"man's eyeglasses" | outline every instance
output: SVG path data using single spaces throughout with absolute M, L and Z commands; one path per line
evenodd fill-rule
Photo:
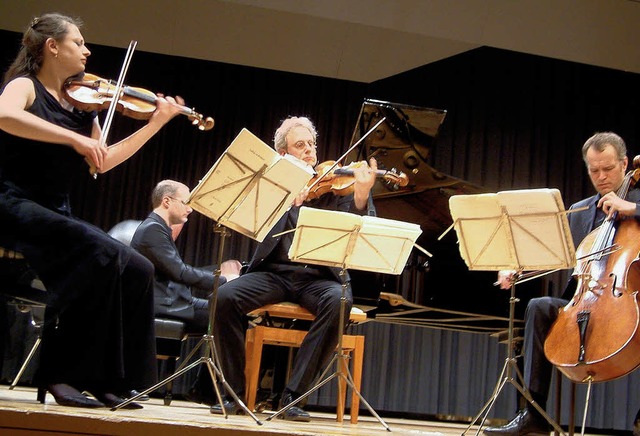
M 187 206 L 188 204 L 188 202 L 183 200 L 178 199 L 174 197 L 169 196 L 167 197 L 173 200 L 181 202 L 183 205 Z
M 312 150 L 316 150 L 317 146 L 315 142 L 313 141 L 306 141 L 308 142 L 303 141 L 299 141 L 295 143 L 292 146 L 298 150 L 302 150 L 306 148 L 307 147 L 311 148 Z

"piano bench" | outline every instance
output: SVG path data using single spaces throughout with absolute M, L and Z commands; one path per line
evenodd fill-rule
M 249 409 L 254 411 L 256 398 L 263 345 L 274 345 L 290 347 L 299 347 L 306 335 L 307 331 L 280 328 L 258 325 L 247 330 L 245 345 L 246 353 L 245 378 L 246 390 L 246 402 Z M 362 370 L 364 351 L 364 335 L 343 335 L 343 348 L 346 353 L 350 354 L 352 363 L 352 375 L 355 388 L 360 392 L 362 377 Z M 249 316 L 263 316 L 307 320 L 314 320 L 314 315 L 297 304 L 286 302 L 263 306 L 250 313 Z M 346 402 L 346 382 L 342 377 L 338 377 L 339 383 L 338 392 L 343 392 L 342 396 L 338 393 L 337 404 L 337 422 L 343 422 L 344 413 Z M 352 392 L 350 420 L 351 424 L 356 424 L 358 420 L 360 397 Z M 355 308 L 350 313 L 350 322 L 362 322 L 366 320 L 366 314 Z
M 156 346 L 157 347 L 156 356 L 158 360 L 167 360 L 167 370 L 169 374 L 173 374 L 176 369 L 176 363 L 181 355 L 182 342 L 187 336 L 185 323 L 179 320 L 164 318 L 155 318 L 155 324 Z M 168 406 L 172 401 L 172 396 L 173 380 L 165 386 L 164 404 Z

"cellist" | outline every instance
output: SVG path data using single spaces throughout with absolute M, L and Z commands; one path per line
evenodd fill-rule
M 605 219 L 611 219 L 617 211 L 617 219 L 628 218 L 640 219 L 640 189 L 629 190 L 626 200 L 617 196 L 616 192 L 622 185 L 628 164 L 627 150 L 624 140 L 612 131 L 593 134 L 582 146 L 582 154 L 588 174 L 597 193 L 572 205 L 570 209 L 588 207 L 584 211 L 567 214 L 573 241 L 576 247 L 594 229 L 600 226 Z M 576 290 L 576 281 L 571 279 L 561 298 L 550 296 L 530 299 L 525 312 L 525 319 L 523 353 L 524 365 L 524 382 L 534 401 L 544 409 L 546 404 L 550 384 L 552 365 L 546 358 L 544 352 L 544 341 L 561 308 L 567 304 Z M 524 435 L 544 433 L 548 434 L 551 428 L 547 422 L 531 404 L 527 403 L 510 422 L 503 426 L 485 428 L 484 435 Z M 514 276 L 514 271 L 500 271 L 497 282 L 502 289 L 510 289 Z M 640 410 L 634 421 L 634 435 L 640 435 Z

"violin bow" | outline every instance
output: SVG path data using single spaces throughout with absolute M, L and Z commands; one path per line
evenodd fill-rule
M 115 89 L 112 103 L 109 107 L 102 126 L 99 141 L 100 147 L 105 147 L 109 131 L 116 111 L 117 103 L 122 93 L 124 86 L 124 81 L 133 53 L 137 45 L 137 41 L 132 40 L 129 45 L 120 73 Z M 95 180 L 97 177 L 97 169 L 92 166 L 89 170 Z
M 383 117 L 371 128 L 357 141 L 339 158 L 331 166 L 326 172 L 313 183 L 309 186 L 309 190 L 313 188 L 317 184 L 339 164 L 342 160 L 370 134 L 387 118 Z

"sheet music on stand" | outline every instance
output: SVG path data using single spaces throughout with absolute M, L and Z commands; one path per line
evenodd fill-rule
M 287 155 L 282 156 L 246 129 L 242 130 L 191 193 L 189 199 L 189 205 L 195 210 L 223 225 L 244 235 L 261 242 L 273 226 L 289 207 L 295 198 L 313 176 L 313 170 L 305 163 Z
M 419 225 L 369 216 L 362 216 L 345 212 L 301 207 L 288 256 L 293 261 L 341 268 L 340 275 L 342 283 L 339 319 L 345 319 L 348 283 L 346 269 L 355 269 L 392 274 L 401 274 L 413 247 L 425 251 L 414 243 L 422 232 Z M 373 416 L 390 432 L 389 427 L 364 398 L 356 387 L 348 368 L 348 357 L 343 348 L 343 341 L 344 324 L 339 322 L 337 351 L 312 388 L 271 416 L 267 420 L 280 415 L 334 378 L 339 377 L 352 389 L 352 394 L 357 395 Z M 328 375 L 330 369 L 335 363 L 335 371 Z M 341 393 L 341 383 L 337 386 Z
M 301 207 L 297 226 L 288 255 L 292 261 L 335 267 L 393 274 L 400 274 L 417 239 L 422 232 L 419 225 L 371 216 L 362 216 L 346 212 L 332 211 L 305 207 Z
M 521 271 L 550 271 L 573 268 L 576 262 L 575 249 L 562 199 L 557 189 L 533 189 L 527 190 L 501 191 L 495 194 L 485 194 L 452 196 L 449 200 L 450 209 L 460 246 L 460 253 L 470 270 L 492 271 L 511 270 L 517 271 L 511 283 L 511 294 L 509 302 L 508 353 L 498 382 L 491 396 L 463 433 L 464 436 L 480 418 L 480 425 L 475 435 L 480 433 L 489 413 L 506 383 L 511 383 L 522 395 L 554 428 L 560 434 L 564 434 L 561 428 L 532 397 L 525 385 L 524 378 L 517 365 L 514 350 L 514 325 L 516 296 L 515 289 L 520 280 Z
M 568 269 L 576 265 L 575 250 L 566 213 L 560 193 L 557 189 L 533 189 L 525 190 L 504 191 L 493 194 L 463 195 L 450 197 L 450 208 L 460 245 L 460 253 L 470 270 L 494 271 L 523 269 L 540 270 Z

